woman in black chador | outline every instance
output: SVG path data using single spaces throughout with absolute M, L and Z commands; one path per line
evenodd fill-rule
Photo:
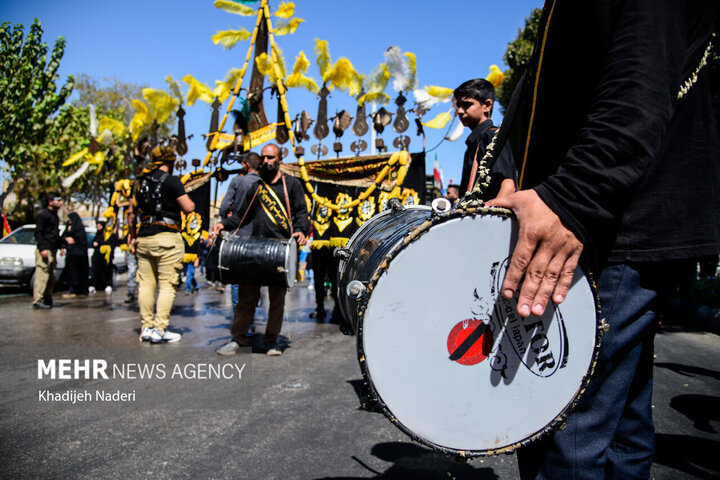
M 68 273 L 68 280 L 69 286 L 67 294 L 63 295 L 65 297 L 73 297 L 79 294 L 84 295 L 88 293 L 88 283 L 89 271 L 87 235 L 83 224 L 78 214 L 72 211 L 68 216 L 66 227 L 62 235 L 64 241 L 66 245 L 66 269 Z

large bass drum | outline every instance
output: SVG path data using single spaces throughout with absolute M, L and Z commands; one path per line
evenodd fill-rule
M 296 279 L 297 265 L 297 242 L 293 239 L 280 239 L 256 237 L 243 237 L 228 233 L 224 233 L 219 252 L 219 262 L 218 269 L 221 282 L 227 284 L 247 284 L 252 285 L 292 287 Z
M 479 456 L 511 451 L 540 437 L 562 421 L 582 393 L 591 374 L 599 344 L 600 320 L 594 288 L 579 268 L 566 299 L 559 307 L 550 306 L 542 317 L 520 318 L 516 313 L 516 299 L 504 300 L 499 292 L 517 237 L 517 223 L 509 211 L 498 209 L 473 209 L 446 213 L 426 207 L 403 207 L 396 203 L 393 208 L 369 220 L 355 233 L 345 249 L 339 250 L 339 302 L 357 335 L 357 350 L 361 370 L 384 414 L 411 438 L 445 453 L 464 456 Z

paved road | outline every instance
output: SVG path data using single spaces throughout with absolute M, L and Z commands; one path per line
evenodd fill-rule
M 289 346 L 281 357 L 266 357 L 259 348 L 219 362 L 212 350 L 228 338 L 230 297 L 207 288 L 192 296 L 178 295 L 172 323 L 184 335 L 180 344 L 153 346 L 137 342 L 137 310 L 123 305 L 123 287 L 112 295 L 60 300 L 52 311 L 32 311 L 27 295 L 0 296 L 0 315 L 3 331 L 0 360 L 0 478 L 65 478 L 120 479 L 140 478 L 341 479 L 369 478 L 398 479 L 516 479 L 516 458 L 511 455 L 478 459 L 460 465 L 411 441 L 380 414 L 358 409 L 362 381 L 355 357 L 354 338 L 343 336 L 333 324 L 318 324 L 307 318 L 313 303 L 312 291 L 301 285 L 288 299 L 288 318 L 282 334 Z M 657 452 L 652 474 L 655 479 L 718 478 L 720 469 L 720 336 L 665 328 L 657 337 L 654 402 L 657 431 Z M 146 380 L 127 370 L 124 379 L 56 380 L 38 379 L 37 358 L 100 358 L 112 365 L 161 364 L 166 367 L 164 379 Z M 136 392 L 136 402 L 86 403 L 81 406 L 39 401 L 39 392 L 50 386 L 52 391 Z M 235 369 L 245 367 L 242 378 L 230 380 L 189 379 L 185 377 L 206 375 L 199 366 L 219 363 Z M 173 364 L 183 366 L 184 380 L 170 379 Z M 262 330 L 266 311 L 261 307 L 258 329 Z

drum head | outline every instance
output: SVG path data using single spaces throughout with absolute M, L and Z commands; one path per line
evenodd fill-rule
M 421 442 L 446 452 L 473 456 L 508 451 L 541 435 L 562 418 L 584 387 L 594 360 L 598 317 L 594 294 L 585 276 L 578 270 L 567 298 L 558 308 L 550 307 L 542 317 L 521 318 L 516 313 L 516 300 L 504 300 L 499 293 L 517 233 L 516 220 L 497 215 L 479 215 L 454 218 L 436 225 L 397 253 L 377 281 L 367 304 L 358 340 L 361 351 L 361 365 L 388 417 Z
M 285 256 L 285 271 L 287 283 L 286 282 L 287 288 L 292 288 L 296 281 L 297 269 L 297 242 L 292 238 L 287 241 L 287 252 Z

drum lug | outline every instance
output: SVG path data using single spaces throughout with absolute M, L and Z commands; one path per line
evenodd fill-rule
M 351 253 L 350 249 L 338 247 L 334 251 L 334 258 L 340 260 L 344 261 L 348 261 L 351 255 Z
M 605 333 L 609 332 L 611 327 L 609 323 L 603 318 L 601 321 L 601 330 Z
M 398 213 L 406 210 L 406 208 L 398 198 L 393 197 L 389 200 L 388 201 L 388 205 L 392 212 L 394 213 Z
M 448 212 L 452 209 L 452 205 L 450 201 L 444 198 L 437 198 L 432 201 L 431 206 L 434 214 L 440 214 Z
M 357 300 L 364 295 L 367 289 L 364 283 L 357 280 L 352 280 L 354 281 L 349 282 L 346 288 L 346 294 L 350 299 Z

